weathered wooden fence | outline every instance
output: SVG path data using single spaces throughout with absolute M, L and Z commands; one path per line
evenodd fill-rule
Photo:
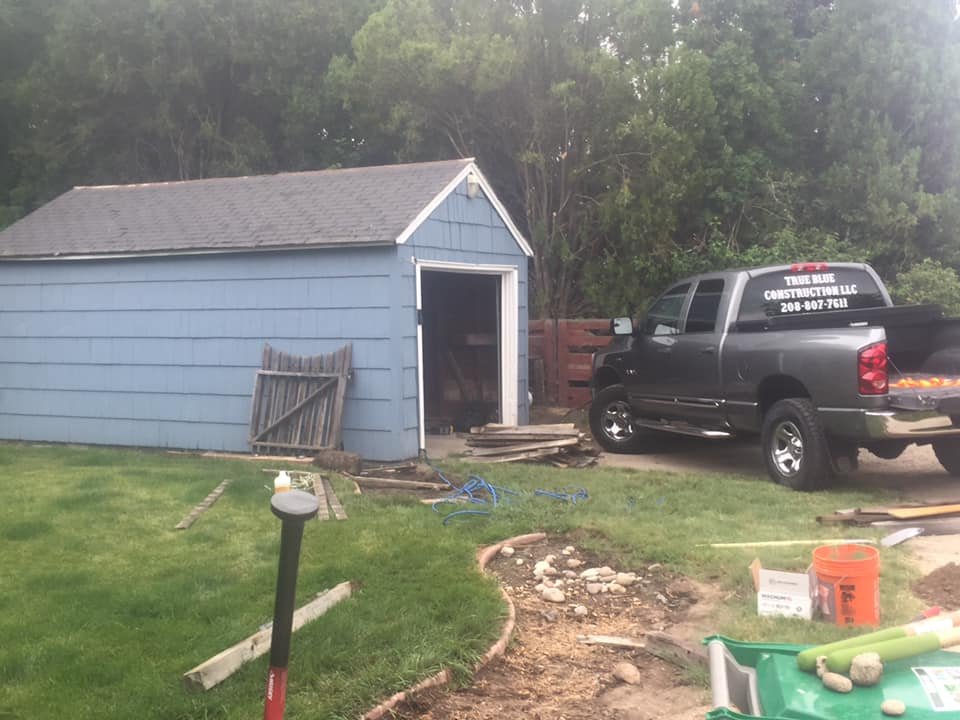
M 568 407 L 577 407 L 590 401 L 589 383 L 591 370 L 592 353 L 608 345 L 611 336 L 609 319 L 549 319 L 530 321 L 529 334 L 530 385 L 536 403 Z

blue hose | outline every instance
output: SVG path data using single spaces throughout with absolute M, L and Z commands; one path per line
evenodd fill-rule
M 442 470 L 425 457 L 425 462 L 450 489 L 450 493 L 432 504 L 432 509 L 439 514 L 441 505 L 466 503 L 487 506 L 492 509 L 468 509 L 456 510 L 445 515 L 443 521 L 444 526 L 454 517 L 483 515 L 490 516 L 493 509 L 509 500 L 511 496 L 520 496 L 520 492 L 491 484 L 484 478 L 476 474 L 469 475 L 466 482 L 460 488 L 446 476 Z M 572 504 L 588 499 L 589 495 L 584 487 L 568 486 L 558 491 L 539 489 L 534 491 L 534 496 L 546 496 Z

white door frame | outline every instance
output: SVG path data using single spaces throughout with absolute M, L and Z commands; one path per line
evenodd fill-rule
M 419 446 L 421 452 L 425 450 L 425 405 L 423 359 L 422 300 L 422 282 L 421 275 L 423 270 L 432 271 L 493 275 L 500 277 L 500 306 L 501 310 L 499 339 L 501 375 L 500 390 L 501 422 L 510 425 L 518 424 L 518 397 L 519 375 L 518 361 L 519 301 L 519 274 L 517 266 L 472 264 L 414 259 L 415 271 L 417 326 L 417 355 Z

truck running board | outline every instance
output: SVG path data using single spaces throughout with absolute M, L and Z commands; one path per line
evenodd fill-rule
M 708 430 L 685 424 L 677 424 L 633 418 L 634 424 L 649 429 L 710 439 L 725 439 L 732 438 L 733 434 L 729 432 L 720 430 Z

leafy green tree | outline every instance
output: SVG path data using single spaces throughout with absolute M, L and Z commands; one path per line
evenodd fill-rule
M 374 151 L 404 159 L 475 155 L 529 238 L 536 252 L 533 274 L 537 308 L 546 315 L 565 316 L 585 310 L 581 281 L 583 267 L 603 246 L 603 236 L 597 232 L 599 209 L 596 197 L 603 190 L 607 168 L 619 163 L 618 126 L 628 117 L 635 99 L 634 70 L 612 47 L 622 3 L 606 0 L 586 3 L 560 0 L 544 3 L 434 3 L 427 0 L 390 0 L 381 11 L 372 15 L 353 41 L 354 58 L 337 61 L 331 73 L 359 131 Z
M 892 289 L 892 293 L 896 302 L 906 304 L 936 303 L 942 305 L 948 313 L 955 316 L 960 314 L 960 279 L 953 268 L 943 266 L 940 262 L 927 258 L 898 275 Z

